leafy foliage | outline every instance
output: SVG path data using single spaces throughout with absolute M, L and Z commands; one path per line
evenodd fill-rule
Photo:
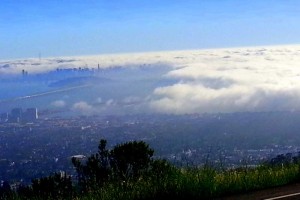
M 54 175 L 47 177 L 39 179 L 36 179 L 32 181 L 32 191 L 34 195 L 41 197 L 47 197 L 56 198 L 54 199 L 62 198 L 66 199 L 72 197 L 73 190 L 71 178 L 65 174 L 63 174 L 55 173 Z
M 7 181 L 3 181 L 0 186 L 0 199 L 4 199 L 9 198 L 12 194 L 11 188 L 8 182 Z
M 113 150 L 110 153 L 110 162 L 112 169 L 114 173 L 117 177 L 118 178 L 122 180 L 126 180 L 130 178 L 137 178 L 141 176 L 143 172 L 150 168 L 151 157 L 153 156 L 154 151 L 151 149 L 149 147 L 145 142 L 141 141 L 139 142 L 135 141 L 133 142 L 129 142 L 119 145 L 115 146 Z
M 54 173 L 56 174 L 46 177 L 32 180 L 32 182 L 31 186 L 20 186 L 17 191 L 18 191 L 19 196 L 25 199 L 72 199 L 74 192 L 71 177 L 66 175 L 67 174 Z
M 92 154 L 87 160 L 85 164 L 81 163 L 82 162 L 78 159 L 74 157 L 72 158 L 72 162 L 74 166 L 76 169 L 78 176 L 78 183 L 81 188 L 82 191 L 85 191 L 91 188 L 88 187 L 97 187 L 101 186 L 106 182 L 107 182 L 111 173 L 111 170 L 109 166 L 109 152 L 106 148 L 106 140 L 100 140 L 99 146 L 98 147 L 98 151 L 96 154 Z
M 78 181 L 81 191 L 87 191 L 96 187 L 102 187 L 106 182 L 111 181 L 120 182 L 138 178 L 145 172 L 150 169 L 151 159 L 153 155 L 154 151 L 143 141 L 137 142 L 138 141 L 129 142 L 115 146 L 111 151 L 106 149 L 107 140 L 100 140 L 97 153 L 89 156 L 84 164 L 78 158 L 72 158 L 72 162 L 76 169 L 78 176 Z

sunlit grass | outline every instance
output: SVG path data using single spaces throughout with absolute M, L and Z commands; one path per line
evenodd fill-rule
M 255 168 L 244 167 L 228 170 L 218 170 L 210 166 L 178 168 L 162 161 L 158 161 L 155 169 L 147 172 L 137 179 L 129 179 L 125 181 L 119 181 L 117 180 L 109 181 L 100 187 L 94 186 L 83 194 L 74 192 L 73 195 L 66 197 L 57 198 L 45 197 L 31 197 L 27 199 L 64 199 L 85 200 L 143 200 L 166 199 L 209 199 L 227 196 L 284 185 L 300 181 L 300 164 L 272 165 L 261 165 Z M 1 199 L 15 199 L 17 200 L 26 199 L 24 196 L 19 196 L 13 192 L 11 196 L 0 198 Z
M 241 168 L 233 170 L 222 171 L 218 171 L 211 167 L 200 167 L 202 168 L 193 167 L 184 169 L 180 169 L 173 167 L 168 170 L 162 177 L 149 177 L 134 182 L 109 184 L 99 190 L 89 193 L 77 199 L 89 200 L 96 199 L 111 200 L 116 199 L 199 199 L 207 199 L 230 195 L 283 185 L 298 181 L 300 176 L 298 164 L 289 164 L 291 165 L 279 166 L 267 166 L 263 165 L 256 168 Z

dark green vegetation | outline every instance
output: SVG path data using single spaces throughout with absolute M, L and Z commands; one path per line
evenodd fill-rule
M 4 182 L 0 188 L 1 199 L 96 199 L 186 199 L 208 199 L 271 187 L 282 185 L 294 182 L 300 181 L 300 168 L 299 157 L 292 157 L 288 154 L 278 156 L 269 163 L 263 164 L 255 168 L 245 166 L 240 168 L 229 170 L 217 170 L 207 164 L 201 167 L 192 167 L 178 168 L 161 159 L 153 159 L 153 155 L 154 151 L 143 141 L 136 141 L 120 144 L 115 146 L 110 150 L 106 148 L 106 140 L 101 140 L 98 147 L 98 152 L 91 155 L 86 159 L 72 158 L 72 162 L 76 170 L 77 174 L 74 178 L 63 173 L 59 173 L 43 178 L 33 180 L 31 185 L 27 186 L 19 186 L 16 191 L 12 190 L 8 183 Z

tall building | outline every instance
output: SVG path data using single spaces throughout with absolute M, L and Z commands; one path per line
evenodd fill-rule
M 22 117 L 22 108 L 15 108 L 11 110 L 11 115 L 9 121 L 14 122 L 20 122 L 20 121 Z
M 2 113 L 0 117 L 0 121 L 3 122 L 7 122 L 9 117 L 9 114 L 7 113 Z
M 23 114 L 22 121 L 28 122 L 32 122 L 38 119 L 38 112 L 37 108 L 28 108 Z

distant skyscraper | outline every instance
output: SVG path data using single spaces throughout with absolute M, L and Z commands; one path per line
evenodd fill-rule
M 1 122 L 7 122 L 9 117 L 8 113 L 2 113 L 0 119 Z
M 22 117 L 22 108 L 15 108 L 11 110 L 11 115 L 9 120 L 12 122 L 20 122 L 20 121 Z
M 32 122 L 38 119 L 38 112 L 37 108 L 29 108 L 26 110 L 27 111 L 23 113 L 22 121 L 31 122 Z

